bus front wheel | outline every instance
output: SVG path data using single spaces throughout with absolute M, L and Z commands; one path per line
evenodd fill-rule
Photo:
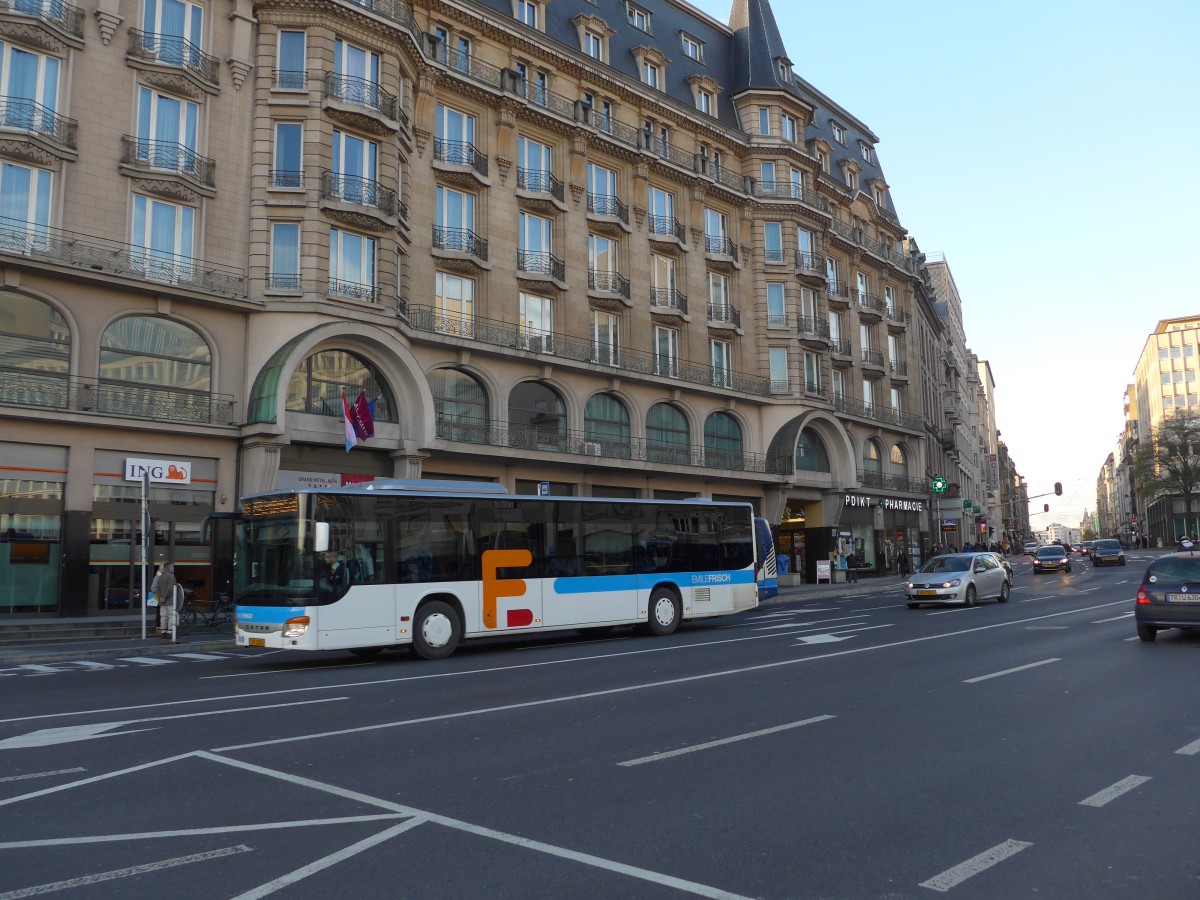
M 427 660 L 441 659 L 449 656 L 456 648 L 461 636 L 462 626 L 457 612 L 448 604 L 442 601 L 433 601 L 424 605 L 417 611 L 413 625 L 413 649 L 418 656 Z
M 649 606 L 648 627 L 651 633 L 658 636 L 664 636 L 672 633 L 677 629 L 680 619 L 680 610 L 679 601 L 672 592 L 664 588 L 658 588 L 651 594 Z

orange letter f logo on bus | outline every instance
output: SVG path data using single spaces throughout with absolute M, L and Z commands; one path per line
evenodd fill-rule
M 497 600 L 502 597 L 522 597 L 526 591 L 526 582 L 521 579 L 500 579 L 496 577 L 498 569 L 507 567 L 522 568 L 530 566 L 532 562 L 532 555 L 529 550 L 515 549 L 511 550 L 487 550 L 482 555 L 483 623 L 487 629 L 497 628 Z

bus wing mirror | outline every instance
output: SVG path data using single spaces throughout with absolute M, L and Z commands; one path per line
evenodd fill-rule
M 320 553 L 329 550 L 330 540 L 330 527 L 328 522 L 314 522 L 313 547 L 314 552 Z

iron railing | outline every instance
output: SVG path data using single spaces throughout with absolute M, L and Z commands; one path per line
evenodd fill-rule
M 324 97 L 351 105 L 363 107 L 377 111 L 383 118 L 397 121 L 398 97 L 382 89 L 377 82 L 365 78 L 328 72 L 324 78 Z
M 865 487 L 911 493 L 927 493 L 928 489 L 926 482 L 921 479 L 906 475 L 887 473 L 857 469 L 857 481 L 860 486 Z
M 348 281 L 330 277 L 328 283 L 328 291 L 330 295 L 374 303 L 379 303 L 380 289 L 373 284 Z
M 882 299 L 872 293 L 860 292 L 857 295 L 858 306 L 861 311 L 880 316 L 884 315 L 885 309 Z
M 616 294 L 626 299 L 630 299 L 630 284 L 628 279 L 616 272 L 602 270 L 588 269 L 588 290 Z
M 647 219 L 650 237 L 659 236 L 672 237 L 682 243 L 686 243 L 684 227 L 677 218 L 671 216 L 649 215 Z
M 434 153 L 437 160 L 451 164 L 468 166 L 472 168 L 482 176 L 487 177 L 489 168 L 489 157 L 481 152 L 471 142 L 446 140 L 440 139 L 435 139 Z
M 852 357 L 852 352 L 850 342 L 844 339 L 831 339 L 830 344 L 830 351 L 832 355 L 847 357 Z
M 761 199 L 781 200 L 796 200 L 826 212 L 830 212 L 830 207 L 827 199 L 813 189 L 785 181 L 756 181 L 754 185 L 753 195 Z
M 864 365 L 879 368 L 884 368 L 884 356 L 882 351 L 868 348 L 861 351 L 861 360 Z
M 45 408 L 76 412 L 92 412 L 117 415 L 140 419 L 224 425 L 234 424 L 235 401 L 231 395 L 157 386 L 106 379 L 89 378 L 0 366 L 0 405 Z
M 85 270 L 144 279 L 243 299 L 247 292 L 246 275 L 240 270 L 185 256 L 161 253 L 147 248 L 35 224 L 22 220 L 0 217 L 0 254 L 9 254 Z
M 655 308 L 663 308 L 676 310 L 686 315 L 688 310 L 688 302 L 687 297 L 676 289 L 670 288 L 656 288 L 651 290 L 651 306 Z
M 738 249 L 736 245 L 727 235 L 721 234 L 705 234 L 705 249 L 708 254 L 722 255 L 730 257 L 736 262 L 738 259 Z
M 798 316 L 797 325 L 797 332 L 802 336 L 819 338 L 828 340 L 830 336 L 829 324 L 827 320 L 816 316 L 802 316 Z
M 820 257 L 815 253 L 808 251 L 796 250 L 796 267 L 802 269 L 819 271 L 821 267 L 820 264 Z
M 455 72 L 477 82 L 498 90 L 503 89 L 503 69 L 490 63 L 481 60 L 472 55 L 438 43 L 433 58 L 445 65 Z
M 587 212 L 594 215 L 617 217 L 623 224 L 629 224 L 628 207 L 619 200 L 615 195 L 587 193 Z
M 565 264 L 562 260 L 550 253 L 517 250 L 517 267 L 519 271 L 545 275 L 549 276 L 559 281 L 565 280 Z
M 84 36 L 83 24 L 85 12 L 80 8 L 60 0 L 0 0 L 0 11 L 9 12 L 32 17 L 60 28 L 63 32 L 81 40 Z
M 908 371 L 907 362 L 903 360 L 893 360 L 890 364 L 890 371 L 891 375 L 904 378 L 908 378 Z
M 908 320 L 908 314 L 903 310 L 889 304 L 886 308 L 886 316 L 889 322 L 893 322 L 899 324 L 906 324 Z
M 215 161 L 200 155 L 186 145 L 175 142 L 151 140 L 123 134 L 122 141 L 123 151 L 121 163 L 131 166 L 178 173 L 187 176 L 200 184 L 211 188 L 215 186 Z
M 219 84 L 219 58 L 204 52 L 196 45 L 179 36 L 146 32 L 131 27 L 129 31 L 129 55 L 140 60 L 181 68 L 214 87 Z
M 768 378 L 710 366 L 686 362 L 652 353 L 622 349 L 617 360 L 616 368 L 638 375 L 668 377 L 696 385 L 726 384 L 734 390 L 764 396 L 770 393 Z M 413 329 L 420 332 L 474 340 L 487 345 L 510 348 L 521 347 L 524 333 L 518 324 L 478 317 L 466 318 L 441 312 L 431 306 L 409 305 L 408 322 Z M 602 359 L 606 348 L 589 339 L 554 332 L 551 336 L 555 355 L 560 358 L 582 363 L 613 365 L 610 359 Z
M 303 70 L 282 69 L 276 68 L 273 71 L 273 84 L 275 89 L 282 90 L 303 90 L 307 85 L 307 72 Z
M 561 202 L 564 198 L 564 184 L 550 172 L 543 170 L 518 167 L 518 188 L 533 193 L 544 193 L 549 194 Z
M 341 174 L 327 170 L 322 173 L 322 196 L 325 198 L 377 209 L 384 215 L 390 217 L 395 216 L 397 212 L 397 197 L 395 191 L 385 187 L 375 180 L 357 176 Z
M 301 292 L 303 288 L 301 276 L 295 273 L 268 273 L 266 277 L 266 290 L 271 291 L 297 293 Z
M 709 322 L 712 322 L 733 324 L 737 328 L 741 328 L 741 320 L 740 311 L 735 307 L 727 303 L 715 303 L 709 300 L 707 309 Z
M 764 248 L 764 261 L 768 263 L 777 264 L 782 264 L 785 260 L 784 252 L 782 248 Z
M 19 130 L 43 136 L 58 145 L 72 150 L 76 149 L 77 120 L 59 114 L 33 100 L 9 97 L 0 99 L 0 127 Z
M 488 241 L 469 229 L 433 226 L 433 246 L 440 249 L 458 251 L 469 253 L 482 261 L 488 261 Z
M 297 170 L 271 170 L 269 174 L 271 186 L 275 188 L 304 188 L 303 173 Z
M 887 406 L 869 403 L 846 397 L 842 396 L 834 398 L 835 411 L 874 421 L 918 431 L 923 430 L 923 422 L 919 416 L 899 411 Z

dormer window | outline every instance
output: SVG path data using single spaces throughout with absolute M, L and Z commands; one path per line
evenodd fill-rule
M 701 112 L 707 115 L 715 115 L 715 96 L 710 92 L 699 88 L 696 93 L 697 109 Z
M 841 163 L 843 171 L 844 183 L 853 191 L 859 190 L 859 182 L 860 168 L 853 160 L 846 160 Z
M 520 22 L 532 28 L 538 29 L 542 26 L 541 3 L 537 0 L 514 0 L 514 16 Z
M 845 145 L 846 137 L 846 133 L 845 128 L 836 122 L 831 122 L 831 124 L 834 140 L 841 144 Z
M 669 61 L 657 48 L 644 45 L 639 45 L 632 48 L 631 53 L 634 55 L 642 82 L 648 86 L 657 90 L 663 90 L 665 83 L 665 73 Z
M 681 32 L 681 36 L 682 48 L 684 55 L 699 62 L 703 62 L 703 42 L 686 33 Z
M 778 79 L 781 84 L 791 84 L 793 79 L 790 61 L 785 58 L 779 58 L 776 60 Z
M 630 2 L 626 2 L 627 16 L 627 20 L 636 28 L 648 34 L 652 33 L 651 28 L 651 14 L 646 10 Z
M 861 141 L 859 143 L 861 155 L 864 161 L 874 164 L 874 158 L 873 147 L 865 142 Z
M 655 89 L 660 89 L 660 70 L 658 66 L 650 62 L 644 61 L 642 65 L 642 80 L 646 85 Z
M 609 38 L 615 33 L 603 20 L 596 16 L 580 14 L 571 19 L 576 28 L 579 36 L 581 49 L 585 55 L 602 62 L 608 61 Z
M 822 172 L 826 174 L 831 174 L 830 162 L 832 155 L 832 148 L 823 140 L 816 140 L 811 143 L 810 148 L 810 152 L 818 162 Z
M 694 100 L 697 109 L 704 114 L 715 117 L 717 113 L 717 96 L 721 89 L 719 85 L 712 79 L 706 76 L 699 76 L 693 75 L 686 80 L 692 89 Z

